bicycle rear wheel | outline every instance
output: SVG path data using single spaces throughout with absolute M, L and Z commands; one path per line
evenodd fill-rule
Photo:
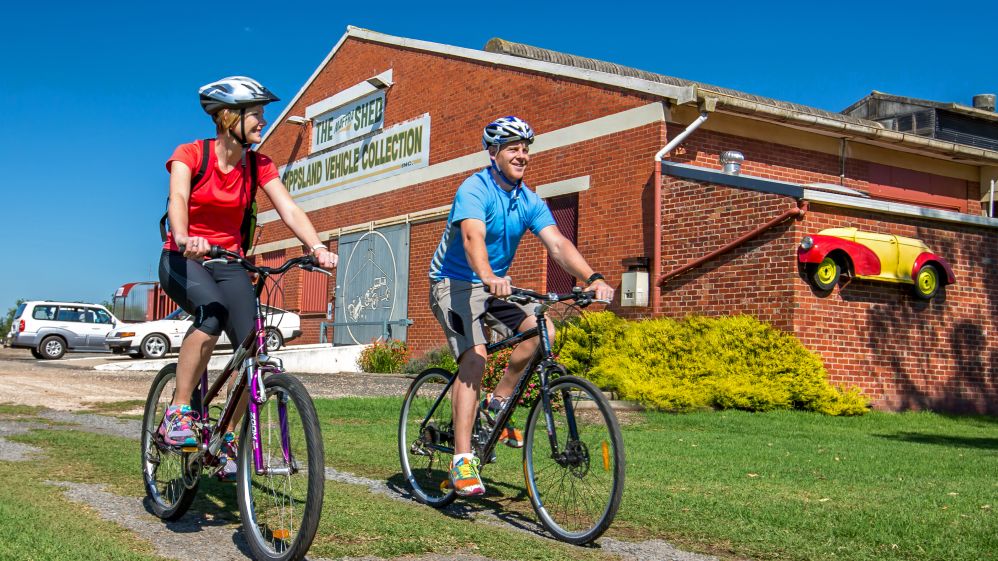
M 315 537 L 322 507 L 324 487 L 324 453 L 319 424 L 313 402 L 301 382 L 286 373 L 267 375 L 265 383 L 267 401 L 259 406 L 259 423 L 257 429 L 260 438 L 263 473 L 257 473 L 254 465 L 252 429 L 248 413 L 244 419 L 238 454 L 237 496 L 245 536 L 254 558 L 260 560 L 296 561 L 303 558 Z
M 451 398 L 443 393 L 454 374 L 441 368 L 431 368 L 419 374 L 410 386 L 403 403 L 399 420 L 398 437 L 399 452 L 402 471 L 418 501 L 437 508 L 443 508 L 455 500 L 457 494 L 449 486 L 448 474 L 454 443 Z
M 158 431 L 167 407 L 171 404 L 175 392 L 176 364 L 172 363 L 161 369 L 154 379 L 148 395 L 143 416 L 141 440 L 143 480 L 153 513 L 163 520 L 171 521 L 180 518 L 189 508 L 196 495 L 200 479 L 201 465 L 195 453 L 188 453 L 164 443 Z M 200 410 L 200 393 L 196 387 L 191 404 L 193 410 Z
M 625 459 L 621 433 L 617 419 L 604 395 L 588 381 L 572 376 L 562 376 L 550 384 L 550 392 L 552 404 L 551 421 L 546 416 L 542 401 L 538 399 L 530 412 L 525 433 L 524 472 L 529 496 L 533 507 L 544 527 L 559 539 L 574 544 L 585 544 L 597 539 L 610 525 L 618 509 L 623 493 Z M 553 449 L 548 435 L 552 428 L 557 439 L 557 449 Z

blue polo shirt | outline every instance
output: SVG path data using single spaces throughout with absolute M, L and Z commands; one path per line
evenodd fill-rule
M 555 225 L 555 221 L 546 203 L 524 184 L 508 192 L 502 189 L 494 180 L 488 167 L 464 180 L 457 191 L 441 241 L 432 258 L 429 274 L 432 281 L 447 278 L 476 282 L 482 281 L 468 264 L 460 228 L 460 221 L 471 218 L 481 220 L 486 226 L 485 242 L 492 271 L 499 277 L 506 275 L 524 233 L 529 230 L 536 235 L 547 226 Z

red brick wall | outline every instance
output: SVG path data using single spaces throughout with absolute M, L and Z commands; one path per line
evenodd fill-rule
M 910 294 L 910 286 L 856 279 L 824 298 L 817 294 L 800 278 L 794 279 L 795 332 L 804 344 L 821 355 L 833 380 L 860 387 L 882 407 L 893 409 L 931 409 L 998 413 L 998 346 L 991 343 L 998 334 L 998 269 L 998 233 L 978 228 L 813 205 L 804 222 L 797 225 L 798 237 L 830 227 L 854 226 L 861 229 L 918 238 L 952 265 L 956 281 L 927 303 Z
M 793 256 L 797 241 L 788 231 L 793 225 L 787 222 L 732 250 L 667 281 L 662 290 L 662 312 L 675 318 L 693 314 L 713 316 L 749 314 L 789 332 L 793 325 L 793 291 L 788 281 L 796 272 L 796 266 L 788 256 Z M 665 177 L 663 181 L 663 274 L 673 270 L 724 246 L 795 206 L 793 199 L 726 187 Z
M 860 387 L 879 408 L 998 412 L 998 352 L 987 341 L 996 335 L 998 306 L 998 232 L 974 227 L 813 204 L 804 220 L 784 223 L 739 247 L 667 282 L 662 288 L 663 314 L 679 317 L 693 313 L 715 316 L 746 312 L 797 335 L 806 346 L 821 356 L 833 382 Z M 952 264 L 957 281 L 928 303 L 912 297 L 909 285 L 857 280 L 824 296 L 815 292 L 798 273 L 796 247 L 803 235 L 829 228 L 846 226 L 921 239 Z M 795 205 L 793 199 L 727 187 L 663 177 L 663 273 L 721 247 Z M 719 169 L 718 150 L 738 149 L 746 155 L 743 173 L 785 181 L 837 183 L 837 157 L 708 132 L 694 134 L 676 159 Z M 879 186 L 862 174 L 871 168 L 863 161 L 848 164 L 846 184 L 874 191 Z M 939 185 L 952 179 L 928 175 L 927 181 Z
M 739 150 L 745 157 L 742 174 L 803 184 L 816 183 L 840 184 L 841 167 L 839 156 L 706 130 L 698 130 L 683 143 L 680 149 L 673 152 L 672 161 L 720 169 L 719 154 L 726 150 Z M 875 163 L 847 157 L 844 186 L 867 192 L 874 198 L 911 203 L 957 211 L 977 213 L 980 207 L 978 182 L 970 181 Z M 684 127 L 670 126 L 669 131 L 670 138 L 682 131 Z

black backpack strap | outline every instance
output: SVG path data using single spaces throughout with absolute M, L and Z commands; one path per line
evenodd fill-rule
M 198 170 L 191 180 L 191 194 L 199 186 L 206 173 L 210 157 L 210 153 L 211 139 L 203 139 L 201 142 L 202 151 L 201 152 L 201 163 Z M 167 226 L 168 214 L 169 196 L 167 202 L 167 209 L 160 221 L 160 225 L 161 241 L 165 242 L 167 238 Z
M 256 198 L 258 183 L 258 171 L 257 152 L 248 149 L 248 154 L 250 166 L 251 196 L 248 204 L 252 205 Z
M 191 181 L 191 190 L 192 192 L 205 176 L 210 158 L 210 151 L 211 139 L 202 139 L 202 151 L 201 164 L 199 169 L 193 177 Z
M 255 240 L 253 239 L 256 227 L 256 198 L 258 186 L 258 170 L 257 153 L 251 150 L 247 150 L 247 157 L 249 160 L 251 188 L 248 203 L 244 211 L 244 215 L 240 230 L 243 237 L 241 245 L 244 253 L 248 253 L 252 247 Z

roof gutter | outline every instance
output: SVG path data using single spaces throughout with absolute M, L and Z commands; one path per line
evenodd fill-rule
M 887 144 L 901 145 L 910 149 L 930 152 L 937 155 L 943 155 L 951 158 L 973 160 L 978 164 L 982 162 L 998 163 L 998 152 L 899 132 L 883 128 L 852 123 L 811 114 L 797 112 L 783 108 L 751 101 L 701 86 L 697 91 L 702 98 L 715 98 L 719 106 L 732 112 L 757 115 L 767 120 L 831 132 L 844 137 L 864 139 Z

